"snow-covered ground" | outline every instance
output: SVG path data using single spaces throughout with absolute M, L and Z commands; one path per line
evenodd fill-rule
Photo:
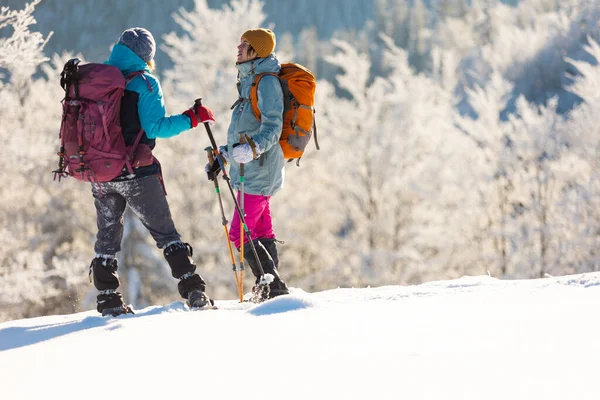
M 409 399 L 508 399 L 600 399 L 600 273 L 580 275 L 534 280 L 503 281 L 488 277 L 468 277 L 413 286 L 390 286 L 375 288 L 339 289 L 316 293 L 293 289 L 292 294 L 255 306 L 230 300 L 217 301 L 220 310 L 188 312 L 182 302 L 136 310 L 138 314 L 104 319 L 94 311 L 5 322 L 0 325 L 0 399 L 208 399 Z

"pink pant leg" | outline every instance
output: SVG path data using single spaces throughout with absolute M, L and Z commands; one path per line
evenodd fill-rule
M 261 195 L 255 195 L 244 193 L 244 212 L 246 225 L 250 232 L 252 240 L 262 237 L 274 237 L 272 226 L 272 222 L 269 205 L 270 197 Z M 229 234 L 230 241 L 233 242 L 236 248 L 240 247 L 241 243 L 239 215 L 235 209 L 232 219 Z M 238 192 L 238 202 L 241 200 Z M 248 239 L 244 238 L 246 244 Z
M 272 219 L 270 209 L 270 197 L 267 197 L 265 206 L 261 215 L 256 224 L 252 237 L 253 239 L 260 238 L 275 238 L 273 230 Z

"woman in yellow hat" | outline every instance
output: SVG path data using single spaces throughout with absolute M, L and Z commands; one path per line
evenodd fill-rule
M 285 162 L 279 140 L 282 129 L 284 104 L 281 85 L 277 76 L 265 75 L 260 81 L 258 87 L 258 107 L 260 111 L 260 119 L 255 118 L 249 101 L 250 89 L 256 75 L 267 72 L 278 74 L 281 68 L 279 61 L 273 53 L 276 43 L 275 33 L 268 29 L 259 28 L 248 30 L 242 34 L 237 49 L 238 88 L 239 98 L 233 110 L 232 117 L 227 136 L 227 145 L 221 147 L 221 153 L 228 159 L 230 167 L 230 177 L 235 188 L 240 189 L 240 166 L 244 165 L 244 187 L 243 202 L 238 194 L 238 199 L 244 206 L 245 222 L 248 228 L 263 271 L 274 276 L 274 281 L 269 284 L 270 290 L 269 298 L 289 293 L 287 286 L 280 276 L 278 269 L 279 261 L 270 208 L 270 198 L 283 187 Z M 247 243 L 244 247 L 244 258 L 250 266 L 258 284 L 261 275 L 260 269 L 250 246 Z M 235 210 L 230 229 L 230 239 L 239 250 L 241 246 L 240 219 Z

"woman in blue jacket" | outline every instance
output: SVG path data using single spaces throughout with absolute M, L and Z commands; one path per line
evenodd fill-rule
M 281 65 L 273 53 L 276 42 L 275 34 L 271 30 L 258 28 L 246 31 L 242 35 L 237 50 L 238 87 L 239 99 L 234 108 L 227 136 L 227 146 L 223 146 L 221 153 L 230 160 L 230 177 L 234 187 L 239 189 L 240 165 L 244 164 L 244 197 L 243 201 L 245 220 L 264 272 L 274 275 L 274 280 L 270 285 L 269 298 L 289 293 L 287 286 L 279 275 L 278 266 L 279 261 L 270 208 L 270 198 L 284 186 L 284 156 L 278 141 L 282 130 L 283 94 L 279 79 L 271 75 L 263 76 L 258 86 L 258 106 L 261 116 L 260 120 L 254 116 L 249 99 L 250 89 L 256 75 L 265 72 L 279 73 Z M 241 247 L 240 220 L 236 209 L 233 216 L 230 231 L 230 239 L 238 249 Z M 258 283 L 261 273 L 251 247 L 246 243 L 244 247 L 244 255 Z
M 167 116 L 160 83 L 152 73 L 154 69 L 155 41 L 151 33 L 144 28 L 132 28 L 123 32 L 118 43 L 113 48 L 107 63 L 118 68 L 128 80 L 121 106 L 121 125 L 126 145 L 133 144 L 142 128 L 143 132 L 137 152 L 143 154 L 135 160 L 134 175 L 125 170 L 122 175 L 110 182 L 94 183 L 92 189 L 96 207 L 98 232 L 95 247 L 96 256 L 92 261 L 90 267 L 95 287 L 100 291 L 97 297 L 97 310 L 104 315 L 117 315 L 133 311 L 124 304 L 122 295 L 117 290 L 120 284 L 115 255 L 120 250 L 123 233 L 123 214 L 128 204 L 150 233 L 163 253 L 171 269 L 173 277 L 179 279 L 178 288 L 180 295 L 187 300 L 190 307 L 201 308 L 212 302 L 205 293 L 206 283 L 199 274 L 195 273 L 196 266 L 192 258 L 192 246 L 182 241 L 174 225 L 163 186 L 160 165 L 151 152 L 157 139 L 175 136 L 198 125 L 198 110 L 190 109 L 179 115 Z

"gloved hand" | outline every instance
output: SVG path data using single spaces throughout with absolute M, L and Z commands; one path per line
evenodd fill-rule
M 262 153 L 262 152 L 258 144 L 255 144 L 253 152 L 253 150 L 249 143 L 244 143 L 242 144 L 234 144 L 232 152 L 232 158 L 237 162 L 241 164 L 244 163 L 248 163 L 253 160 L 258 158 Z
M 205 166 L 205 171 L 207 175 L 208 180 L 212 181 L 217 178 L 221 170 L 221 168 L 219 162 L 215 159 L 212 165 L 208 162 Z
M 191 128 L 195 128 L 199 123 L 205 123 L 214 124 L 216 121 L 213 113 L 211 109 L 205 106 L 194 105 L 187 110 L 181 114 L 187 115 L 190 119 L 191 123 Z
M 205 166 L 205 171 L 207 175 L 208 180 L 212 180 L 216 179 L 221 171 L 221 163 L 226 167 L 227 164 L 226 150 L 224 153 L 220 153 L 214 160 L 213 164 L 207 163 Z M 218 159 L 220 158 L 221 162 L 220 164 Z

